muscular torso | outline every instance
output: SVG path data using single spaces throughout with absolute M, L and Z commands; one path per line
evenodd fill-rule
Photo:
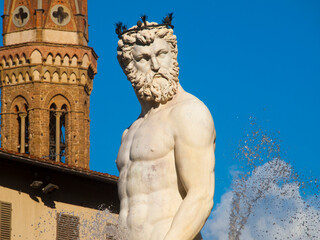
M 189 208 L 199 209 L 200 215 L 204 218 L 208 217 L 212 207 L 212 200 L 214 188 L 214 178 L 213 174 L 214 164 L 214 128 L 211 114 L 202 102 L 192 95 L 185 92 L 181 89 L 175 98 L 161 107 L 149 112 L 143 117 L 138 118 L 123 135 L 117 159 L 117 165 L 120 172 L 118 186 L 120 201 L 120 208 L 119 223 L 125 233 L 124 239 L 131 240 L 163 240 L 169 232 L 177 232 L 177 228 L 172 228 L 174 222 L 177 227 L 177 214 L 184 212 L 188 217 L 191 212 L 192 219 L 183 219 L 179 218 L 178 222 L 191 224 L 198 219 L 197 226 L 200 226 L 198 212 L 190 211 L 188 214 Z M 185 224 L 185 231 L 196 240 L 202 239 L 200 230 L 191 230 Z M 205 197 L 209 196 L 209 203 L 202 198 L 198 198 L 197 194 L 203 195 L 205 189 Z M 185 190 L 185 184 L 190 187 L 195 185 L 191 194 Z M 192 207 L 185 203 L 186 197 L 192 203 Z M 174 240 L 189 240 L 192 238 L 179 238 Z M 197 168 L 191 167 L 194 162 Z M 207 206 L 204 212 L 202 206 Z M 201 184 L 197 180 L 201 178 Z
M 179 182 L 175 165 L 174 152 L 174 139 L 170 117 L 170 108 L 167 108 L 143 118 L 136 120 L 124 134 L 118 156 L 117 163 L 120 173 L 118 190 L 121 202 L 121 210 L 119 218 L 123 226 L 127 229 L 128 239 L 136 240 L 163 239 L 169 229 L 174 216 L 178 209 L 185 193 Z

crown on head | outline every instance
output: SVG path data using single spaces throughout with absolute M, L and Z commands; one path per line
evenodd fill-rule
M 117 22 L 116 25 L 116 29 L 115 31 L 118 36 L 118 38 L 121 38 L 122 35 L 129 32 L 137 32 L 144 29 L 147 29 L 155 27 L 166 26 L 167 28 L 171 27 L 173 30 L 174 26 L 171 24 L 173 17 L 173 13 L 168 13 L 162 20 L 162 24 L 152 24 L 148 25 L 147 19 L 148 19 L 147 15 L 143 15 L 139 18 L 143 21 L 141 23 L 140 19 L 137 23 L 137 27 L 127 30 L 127 26 L 125 25 L 121 22 Z

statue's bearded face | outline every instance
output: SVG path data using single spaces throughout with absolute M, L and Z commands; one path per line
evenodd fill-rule
M 177 91 L 178 74 L 173 70 L 173 63 L 174 61 L 169 44 L 164 39 L 156 38 L 151 44 L 145 45 L 135 44 L 132 50 L 133 61 L 136 74 L 135 75 L 135 79 L 129 79 L 132 83 L 139 96 L 144 100 L 149 101 L 154 101 L 164 103 L 171 99 Z
M 177 41 L 172 29 L 170 29 L 165 26 L 161 26 L 153 28 L 137 31 L 129 32 L 123 35 L 118 42 L 117 57 L 121 67 L 134 88 L 139 98 L 144 101 L 152 101 L 160 103 L 165 103 L 173 98 L 178 88 L 178 82 L 179 68 L 177 60 L 178 49 L 177 48 Z M 157 23 L 147 23 L 149 25 L 157 25 Z M 137 26 L 134 26 L 130 29 L 137 29 Z

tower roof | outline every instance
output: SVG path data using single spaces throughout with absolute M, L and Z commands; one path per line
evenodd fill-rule
M 7 150 L 0 148 L 0 161 L 3 161 L 4 159 L 8 159 L 12 161 L 18 162 L 29 165 L 33 165 L 56 171 L 62 172 L 73 175 L 77 175 L 84 178 L 90 178 L 99 181 L 107 182 L 112 184 L 116 184 L 118 180 L 118 177 L 110 174 L 95 171 L 85 168 L 78 167 L 71 165 L 61 163 L 48 160 L 43 158 L 39 158 L 35 156 L 31 156 L 27 154 L 23 154 Z

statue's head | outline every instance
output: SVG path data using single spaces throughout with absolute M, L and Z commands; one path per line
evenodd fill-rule
M 145 28 L 138 31 L 129 31 L 132 29 L 138 29 L 138 25 L 129 29 L 126 33 L 122 34 L 118 43 L 117 56 L 120 64 L 129 81 L 131 82 L 139 98 L 145 101 L 154 101 L 160 103 L 165 103 L 169 100 L 171 100 L 177 91 L 179 70 L 177 59 L 177 42 L 176 37 L 173 33 L 173 30 L 163 25 L 159 25 L 153 22 L 149 23 L 145 21 L 145 24 L 156 27 Z

